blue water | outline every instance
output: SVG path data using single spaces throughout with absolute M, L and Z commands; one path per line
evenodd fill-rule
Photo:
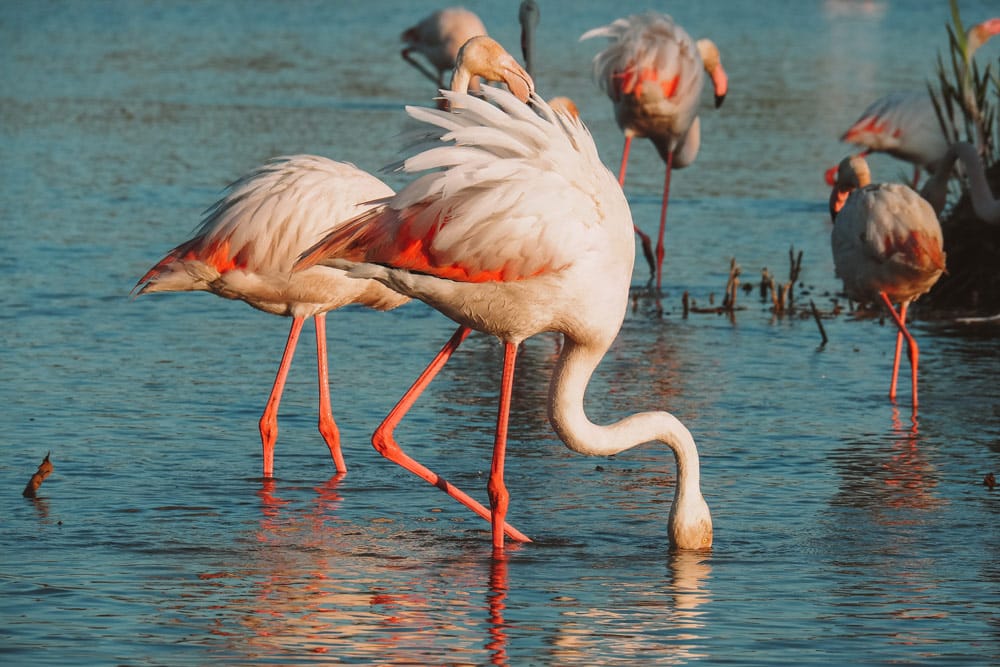
M 536 540 L 492 561 L 487 524 L 374 452 L 369 434 L 452 331 L 453 323 L 418 302 L 383 315 L 349 307 L 330 316 L 331 390 L 350 471 L 337 478 L 315 424 L 315 361 L 308 326 L 282 402 L 274 481 L 262 482 L 258 422 L 289 322 L 207 294 L 158 295 L 130 301 L 128 290 L 149 266 L 190 232 L 226 183 L 273 155 L 310 151 L 374 170 L 396 159 L 403 104 L 427 104 L 434 91 L 398 57 L 398 33 L 438 5 L 427 2 L 107 2 L 0 3 L 0 278 L 0 417 L 4 426 L 0 484 L 0 660 L 5 664 L 602 664 L 988 664 L 1000 652 L 1000 495 L 981 484 L 986 472 L 1000 472 L 1000 367 L 996 329 L 917 319 L 912 328 L 921 345 L 921 407 L 912 418 L 906 372 L 898 406 L 886 399 L 893 331 L 877 318 L 826 317 L 827 345 L 808 314 L 777 316 L 754 294 L 741 294 L 736 317 L 681 311 L 685 290 L 701 307 L 720 300 L 733 257 L 753 284 L 764 266 L 786 280 L 790 247 L 805 257 L 796 296 L 830 312 L 835 294 L 823 171 L 847 153 L 835 138 L 871 100 L 891 90 L 923 87 L 945 42 L 946 2 L 681 3 L 670 10 L 695 36 L 710 35 L 721 47 L 732 87 L 723 110 L 702 113 L 703 145 L 697 163 L 674 177 L 662 318 L 640 294 L 647 270 L 637 263 L 635 306 L 587 392 L 587 413 L 605 424 L 638 410 L 669 409 L 689 426 L 701 450 L 703 491 L 714 515 L 715 545 L 710 554 L 670 554 L 665 533 L 675 474 L 670 452 L 649 444 L 605 460 L 580 457 L 565 449 L 548 426 L 544 401 L 559 341 L 547 335 L 527 342 L 519 361 L 508 456 L 509 520 Z M 501 350 L 491 338 L 471 337 L 397 430 L 399 441 L 424 463 L 485 502 Z M 588 68 L 597 42 L 576 43 L 580 33 L 647 4 L 542 1 L 537 84 L 544 95 L 568 94 L 577 102 L 607 164 L 616 170 L 622 138 Z M 656 226 L 663 167 L 650 145 L 636 144 L 626 189 L 636 221 L 649 232 Z M 469 3 L 498 39 L 517 49 L 517 1 Z M 33 502 L 19 493 L 48 451 L 56 468 Z M 871 164 L 881 179 L 907 178 L 910 167 L 880 155 Z M 986 1 L 960 3 L 967 24 L 989 17 L 997 8 Z M 979 57 L 996 62 L 1000 44 L 990 43 Z

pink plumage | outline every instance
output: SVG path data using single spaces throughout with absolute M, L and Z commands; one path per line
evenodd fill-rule
M 576 118 L 555 112 L 535 94 L 529 107 L 502 89 L 485 87 L 482 100 L 466 94 L 444 93 L 457 113 L 408 107 L 407 112 L 425 125 L 427 141 L 401 165 L 416 178 L 386 204 L 333 231 L 303 255 L 300 268 L 324 264 L 350 268 L 348 275 L 378 280 L 408 296 L 422 300 L 460 324 L 458 330 L 372 436 L 379 452 L 491 521 L 494 549 L 502 548 L 505 534 L 523 542 L 529 539 L 505 522 L 509 497 L 503 479 L 511 391 L 518 344 L 530 336 L 547 331 L 563 334 L 564 341 L 551 385 L 548 408 L 553 427 L 569 448 L 587 455 L 608 455 L 656 439 L 673 449 L 678 466 L 677 490 L 668 521 L 671 540 L 681 548 L 705 548 L 711 545 L 711 516 L 700 491 L 697 449 L 691 435 L 677 419 L 664 412 L 641 413 L 606 427 L 591 423 L 583 411 L 583 395 L 591 375 L 619 331 L 627 306 L 634 254 L 631 215 L 620 187 L 601 161 L 589 132 Z M 490 510 L 407 455 L 394 439 L 393 431 L 427 385 L 472 329 L 496 335 L 504 344 L 499 413 L 488 491 Z
M 909 304 L 932 287 L 945 269 L 942 233 L 936 214 L 931 205 L 910 187 L 894 183 L 871 184 L 868 166 L 863 157 L 855 156 L 841 162 L 835 187 L 831 195 L 831 212 L 834 221 L 831 242 L 836 273 L 843 281 L 845 291 L 852 300 L 864 303 L 880 301 L 887 307 L 899 329 L 889 397 L 895 398 L 902 338 L 907 339 L 912 371 L 912 401 L 914 408 L 918 405 L 917 389 L 918 347 L 904 324 Z M 895 311 L 894 303 L 900 303 L 899 311 Z
M 333 226 L 367 210 L 394 192 L 378 179 L 352 165 L 312 155 L 297 155 L 273 159 L 230 184 L 222 197 L 208 211 L 193 237 L 171 250 L 139 280 L 134 290 L 138 295 L 157 292 L 208 291 L 229 299 L 239 299 L 262 311 L 293 318 L 284 356 L 260 425 L 264 453 L 263 474 L 269 478 L 273 473 L 273 449 L 277 434 L 277 410 L 288 369 L 305 318 L 314 317 L 319 361 L 320 427 L 338 470 L 346 470 L 339 444 L 339 436 L 329 405 L 324 313 L 349 304 L 359 304 L 385 311 L 409 300 L 376 282 L 347 278 L 342 271 L 324 266 L 293 274 L 292 268 L 301 252 L 316 242 Z
M 664 246 L 663 241 L 672 169 L 686 167 L 695 161 L 700 145 L 700 125 L 697 115 L 706 71 L 711 76 L 715 90 L 716 106 L 720 106 L 727 92 L 728 83 L 716 46 L 706 38 L 696 42 L 669 15 L 652 12 L 618 19 L 610 24 L 587 31 L 579 38 L 607 37 L 611 43 L 593 59 L 594 77 L 613 104 L 616 121 L 626 135 L 618 181 L 623 186 L 631 142 L 634 137 L 649 138 L 666 164 L 658 240 L 654 260 L 648 236 L 636 228 L 643 242 L 644 251 L 655 275 L 657 293 L 660 289 Z

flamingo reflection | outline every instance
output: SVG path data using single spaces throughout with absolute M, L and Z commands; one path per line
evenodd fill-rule
M 667 564 L 669 572 L 665 588 L 650 587 L 648 583 L 615 581 L 613 598 L 606 607 L 581 608 L 576 600 L 566 600 L 571 604 L 563 616 L 565 620 L 557 629 L 552 642 L 554 646 L 552 653 L 556 663 L 578 664 L 597 655 L 605 656 L 610 661 L 630 660 L 637 664 L 686 664 L 692 660 L 710 658 L 704 647 L 706 638 L 703 606 L 712 601 L 708 584 L 711 574 L 710 556 L 707 552 L 678 551 L 672 554 Z M 608 654 L 608 637 L 614 637 L 613 656 Z

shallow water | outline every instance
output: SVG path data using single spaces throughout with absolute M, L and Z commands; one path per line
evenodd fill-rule
M 945 42 L 946 3 L 693 3 L 672 13 L 696 35 L 711 34 L 722 49 L 732 88 L 723 110 L 703 113 L 703 148 L 696 164 L 673 178 L 663 318 L 640 295 L 587 393 L 587 411 L 600 424 L 639 410 L 667 409 L 684 421 L 700 445 L 703 489 L 715 519 L 715 545 L 710 554 L 670 554 L 665 537 L 675 471 L 670 452 L 648 444 L 606 460 L 580 457 L 563 448 L 547 423 L 544 400 L 559 341 L 548 335 L 527 342 L 519 360 L 507 470 L 512 522 L 536 540 L 493 562 L 486 523 L 377 455 L 368 444 L 372 430 L 453 330 L 451 322 L 419 303 L 383 315 L 349 307 L 330 316 L 331 388 L 350 472 L 338 479 L 315 427 L 315 362 L 307 330 L 282 403 L 274 481 L 262 482 L 257 424 L 289 323 L 204 293 L 127 298 L 137 277 L 189 232 L 226 183 L 272 155 L 311 151 L 375 170 L 395 159 L 402 103 L 427 104 L 431 90 L 398 58 L 397 34 L 436 4 L 375 1 L 356 8 L 325 2 L 118 2 L 13 2 L 0 5 L 0 179 L 2 193 L 0 396 L 6 455 L 0 462 L 0 658 L 6 664 L 294 664 L 325 661 L 366 664 L 887 664 L 988 664 L 997 656 L 1000 594 L 997 521 L 1000 499 L 981 480 L 1000 467 L 997 329 L 917 320 L 912 327 L 921 344 L 921 407 L 912 418 L 906 372 L 898 406 L 886 398 L 893 332 L 877 318 L 827 317 L 825 346 L 811 316 L 774 316 L 756 294 L 743 294 L 736 317 L 681 312 L 684 291 L 702 306 L 720 298 L 734 256 L 751 284 L 766 265 L 783 281 L 791 247 L 805 258 L 797 297 L 829 312 L 835 292 L 822 172 L 847 152 L 835 139 L 870 100 L 892 89 L 923 87 Z M 396 432 L 401 443 L 425 464 L 484 501 L 501 351 L 493 339 L 472 336 Z M 609 106 L 590 79 L 589 62 L 599 43 L 574 41 L 584 30 L 647 7 L 639 3 L 542 2 L 538 86 L 543 93 L 573 96 L 613 171 L 622 146 Z M 650 232 L 657 223 L 662 167 L 651 146 L 636 144 L 626 189 L 636 221 Z M 471 3 L 497 38 L 515 47 L 517 3 Z M 19 497 L 22 486 L 48 450 L 56 469 L 33 502 Z M 883 179 L 908 176 L 903 164 L 877 156 L 872 166 Z M 962 2 L 967 24 L 995 13 L 988 2 Z M 647 276 L 640 259 L 634 281 L 638 296 Z M 979 57 L 996 61 L 999 44 L 989 44 Z

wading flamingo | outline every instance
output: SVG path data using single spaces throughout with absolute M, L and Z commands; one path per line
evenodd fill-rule
M 947 196 L 947 188 L 955 161 L 960 159 L 964 168 L 964 173 L 968 180 L 969 188 L 969 196 L 976 216 L 985 222 L 992 224 L 1000 223 L 1000 199 L 995 198 L 990 188 L 983 163 L 976 148 L 968 142 L 956 142 L 949 147 L 941 161 L 939 170 L 932 178 L 928 179 L 921 190 L 921 195 L 930 202 L 936 213 L 940 215 L 945 205 Z
M 463 109 L 458 113 L 407 106 L 408 115 L 428 125 L 428 135 L 441 143 L 404 159 L 403 170 L 418 175 L 394 199 L 332 232 L 302 257 L 299 269 L 325 263 L 340 266 L 355 262 L 348 275 L 377 280 L 408 296 L 421 299 L 460 324 L 458 330 L 378 428 L 372 442 L 380 453 L 452 496 L 491 523 L 494 553 L 502 553 L 505 532 L 520 542 L 529 539 L 504 523 L 510 497 L 503 481 L 510 402 L 518 345 L 528 337 L 546 331 L 563 333 L 564 342 L 551 380 L 548 407 L 551 424 L 566 446 L 580 454 L 608 456 L 656 439 L 670 447 L 677 463 L 677 483 L 667 525 L 672 543 L 678 548 L 708 548 L 712 541 L 711 515 L 700 489 L 698 452 L 692 436 L 679 420 L 665 412 L 644 412 L 607 426 L 593 424 L 584 413 L 583 400 L 588 381 L 619 331 L 627 306 L 634 256 L 631 214 L 620 186 L 601 161 L 589 131 L 576 119 L 554 111 L 535 94 L 529 108 L 503 89 L 483 87 L 484 99 L 447 91 L 446 98 Z M 396 426 L 472 328 L 497 336 L 504 346 L 497 425 L 488 488 L 490 511 L 406 454 L 392 436 Z
M 596 37 L 608 37 L 611 41 L 609 46 L 594 57 L 593 64 L 595 77 L 612 102 L 617 123 L 624 133 L 625 139 L 618 181 L 623 187 L 631 142 L 634 137 L 649 137 L 666 165 L 662 199 L 659 231 L 654 260 L 650 247 L 649 237 L 636 227 L 635 231 L 641 236 L 645 256 L 655 277 L 656 289 L 660 294 L 664 246 L 663 242 L 672 170 L 688 166 L 695 160 L 700 143 L 700 124 L 697 114 L 704 79 L 703 72 L 707 72 L 713 82 L 716 108 L 722 104 L 728 89 L 727 77 L 720 60 L 719 52 L 714 43 L 706 39 L 695 41 L 670 16 L 653 12 L 618 19 L 608 25 L 589 30 L 580 37 L 580 41 Z
M 485 26 L 476 14 L 461 7 L 453 7 L 436 11 L 402 33 L 401 39 L 406 45 L 401 54 L 402 58 L 431 80 L 439 89 L 445 87 L 444 74 L 453 70 L 459 50 L 471 37 L 488 34 Z M 433 68 L 433 72 L 411 54 L 415 51 L 423 55 L 430 63 Z
M 839 165 L 836 183 L 830 197 L 830 208 L 833 224 L 831 243 L 836 273 L 843 281 L 845 291 L 852 300 L 862 303 L 881 301 L 888 310 L 898 329 L 889 395 L 895 401 L 902 340 L 906 338 L 911 367 L 912 405 L 915 410 L 919 404 L 917 386 L 919 355 L 918 346 L 905 324 L 909 304 L 932 287 L 946 268 L 941 228 L 932 206 L 909 186 L 893 183 L 871 184 L 869 167 L 862 156 L 853 156 L 844 159 Z M 900 304 L 897 312 L 894 304 Z
M 338 471 L 347 471 L 330 405 L 325 327 L 326 312 L 354 303 L 385 311 L 405 303 L 409 299 L 377 282 L 347 278 L 341 270 L 321 266 L 292 274 L 292 267 L 298 256 L 333 226 L 373 207 L 373 201 L 393 195 L 391 188 L 373 176 L 351 165 L 312 155 L 297 155 L 273 159 L 229 185 L 222 198 L 209 209 L 193 238 L 178 245 L 146 273 L 132 290 L 139 295 L 153 292 L 208 291 L 226 298 L 242 300 L 261 311 L 293 318 L 276 378 L 259 424 L 263 448 L 263 476 L 273 477 L 273 452 L 278 433 L 277 416 L 280 399 L 304 320 L 314 318 L 318 361 L 319 427 Z
M 877 99 L 866 108 L 859 117 L 841 136 L 840 140 L 860 147 L 862 158 L 873 152 L 882 152 L 914 165 L 912 187 L 917 188 L 922 168 L 933 175 L 948 149 L 948 143 L 942 129 L 929 91 L 894 92 Z M 1000 18 L 993 18 L 973 26 L 966 34 L 965 64 L 967 72 L 975 52 L 993 36 L 1000 33 Z M 829 185 L 834 185 L 838 167 L 834 166 L 826 171 L 825 178 Z M 967 80 L 960 83 L 970 99 L 968 92 L 971 85 Z M 978 109 L 970 108 L 970 113 L 977 114 Z

